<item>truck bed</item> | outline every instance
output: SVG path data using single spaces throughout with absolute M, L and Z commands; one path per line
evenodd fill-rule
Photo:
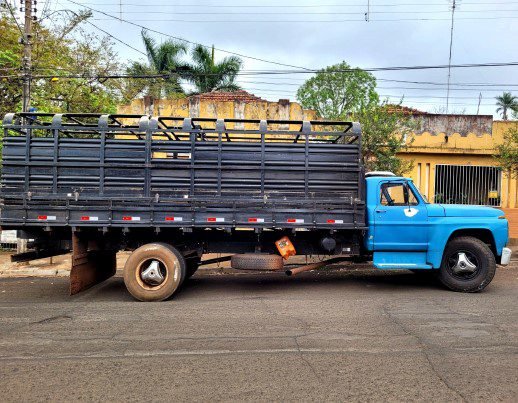
M 129 115 L 69 114 L 19 114 L 7 114 L 3 122 L 3 154 L 0 197 L 2 203 L 0 221 L 3 228 L 46 227 L 166 227 L 197 228 L 216 227 L 365 229 L 364 173 L 360 162 L 361 134 L 358 124 L 350 122 L 288 121 L 160 117 Z

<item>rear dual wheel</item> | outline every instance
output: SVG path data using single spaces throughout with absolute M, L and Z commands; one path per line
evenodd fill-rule
M 124 269 L 124 281 L 127 288 L 131 295 L 138 300 L 143 301 L 162 301 L 172 296 L 178 289 L 186 278 L 186 263 L 184 258 L 178 250 L 172 246 L 164 243 L 149 243 L 137 249 L 131 254 L 126 263 Z

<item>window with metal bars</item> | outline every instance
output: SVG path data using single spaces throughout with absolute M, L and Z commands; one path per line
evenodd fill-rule
M 435 190 L 434 199 L 435 203 L 499 206 L 501 201 L 501 181 L 502 175 L 501 168 L 490 166 L 454 165 L 436 165 L 435 174 Z

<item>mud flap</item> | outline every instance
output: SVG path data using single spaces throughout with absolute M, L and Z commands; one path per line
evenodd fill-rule
M 113 276 L 116 271 L 116 251 L 102 249 L 97 241 L 82 239 L 80 233 L 72 232 L 72 266 L 70 276 L 70 295 L 74 295 L 91 287 Z

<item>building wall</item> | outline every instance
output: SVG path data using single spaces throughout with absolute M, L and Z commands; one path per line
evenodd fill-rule
M 144 99 L 138 99 L 134 100 L 128 105 L 123 105 L 118 107 L 118 113 L 125 114 L 144 114 L 148 113 L 157 116 L 196 117 L 230 119 L 232 118 L 243 119 L 296 120 L 317 120 L 316 111 L 303 109 L 300 104 L 286 100 L 280 100 L 277 102 L 272 102 L 264 100 L 258 98 L 249 100 L 233 99 L 222 100 L 216 99 L 216 94 L 212 98 L 210 93 L 192 97 L 177 99 L 169 99 L 153 100 L 152 105 L 146 105 Z

